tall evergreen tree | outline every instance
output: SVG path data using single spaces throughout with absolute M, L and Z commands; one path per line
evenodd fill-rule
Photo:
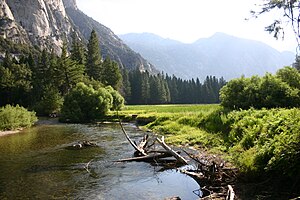
M 103 71 L 101 75 L 101 81 L 104 85 L 108 85 L 112 86 L 115 90 L 119 90 L 122 82 L 122 77 L 118 64 L 110 59 L 111 58 L 107 57 L 102 64 L 102 67 Z
M 125 100 L 127 103 L 130 102 L 131 98 L 131 86 L 130 82 L 129 75 L 128 71 L 125 69 L 124 69 L 120 72 L 122 72 L 122 81 L 121 94 L 125 99 Z
M 86 68 L 86 72 L 88 76 L 92 78 L 101 82 L 102 66 L 102 59 L 101 54 L 98 37 L 95 31 L 96 30 L 92 30 L 88 43 L 87 47 L 88 47 L 87 57 Z
M 25 64 L 21 64 L 17 63 L 15 59 L 12 59 L 11 55 L 6 54 L 4 61 L 0 66 L 0 106 L 8 104 L 19 104 L 24 106 L 28 106 L 30 102 L 29 101 L 29 97 L 30 91 L 32 87 L 31 83 L 32 73 L 31 69 Z
M 150 90 L 149 77 L 149 73 L 147 71 L 144 73 L 142 73 L 141 80 L 141 103 L 143 104 L 147 104 L 149 103 L 150 95 Z
M 86 61 L 86 55 L 85 48 L 83 44 L 79 39 L 80 39 L 76 33 L 77 32 L 73 32 L 72 37 L 72 41 L 70 53 L 70 57 L 72 60 L 77 62 L 78 64 L 85 65 Z
M 67 44 L 64 42 L 62 49 L 62 53 L 60 58 L 58 60 L 58 64 L 57 62 L 58 68 L 58 75 L 60 86 L 60 90 L 63 95 L 64 95 L 69 92 L 69 90 L 79 82 L 81 82 L 83 79 L 84 70 L 84 66 L 76 63 L 76 62 L 70 59 L 67 55 Z

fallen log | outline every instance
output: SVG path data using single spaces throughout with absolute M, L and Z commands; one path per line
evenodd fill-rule
M 172 155 L 177 159 L 177 161 L 183 164 L 187 165 L 189 163 L 184 159 L 186 158 L 184 158 L 168 146 L 164 141 L 164 137 L 163 135 L 161 139 L 157 138 L 156 139 L 160 145 Z
M 132 141 L 126 132 L 120 120 L 119 123 L 121 127 L 122 131 L 124 134 L 126 138 L 129 142 L 134 148 L 138 153 L 144 156 L 148 155 L 147 154 L 144 149 L 141 148 L 139 144 L 139 147 L 137 146 L 135 142 Z
M 157 159 L 170 157 L 173 155 L 171 155 L 167 152 L 165 153 L 155 154 L 151 154 L 144 156 L 134 157 L 130 158 L 120 159 L 113 162 L 122 162 L 137 161 L 147 161 L 151 160 L 153 161 Z

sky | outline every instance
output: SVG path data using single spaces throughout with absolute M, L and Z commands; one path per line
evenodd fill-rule
M 261 4 L 264 0 L 169 0 L 77 0 L 78 8 L 86 14 L 109 28 L 117 35 L 129 33 L 141 33 L 146 32 L 156 34 L 164 38 L 172 39 L 186 43 L 191 43 L 201 38 L 206 38 L 211 36 L 217 32 L 221 32 L 242 38 L 261 41 L 281 51 L 289 50 L 295 52 L 297 44 L 295 37 L 289 24 L 285 27 L 285 39 L 275 39 L 268 32 L 264 31 L 264 27 L 272 23 L 274 18 L 278 15 L 278 11 L 265 14 L 257 18 L 251 18 L 250 10 L 258 10 L 259 8 L 256 3 Z M 245 20 L 245 18 L 250 18 L 249 20 Z

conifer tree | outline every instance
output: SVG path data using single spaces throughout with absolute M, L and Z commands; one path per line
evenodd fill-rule
M 141 80 L 141 96 L 142 102 L 140 103 L 144 104 L 148 104 L 149 102 L 150 97 L 151 99 L 150 92 L 150 88 L 149 77 L 149 73 L 147 71 L 144 73 L 142 73 Z
M 129 74 L 127 70 L 125 69 L 124 69 L 120 72 L 122 72 L 122 81 L 121 94 L 125 99 L 125 100 L 127 103 L 130 102 L 131 98 L 131 86 L 129 78 Z
M 101 81 L 104 85 L 108 85 L 112 86 L 115 90 L 119 90 L 121 85 L 122 79 L 122 77 L 118 64 L 110 59 L 111 58 L 107 57 L 102 64 L 102 67 L 103 71 L 101 75 Z
M 95 31 L 96 30 L 92 30 L 89 40 L 88 45 L 87 44 L 88 48 L 87 56 L 86 71 L 87 75 L 92 78 L 101 82 L 103 81 L 101 81 L 102 65 L 101 67 L 102 61 L 101 52 L 100 50 L 98 37 Z
M 75 61 L 79 64 L 85 65 L 86 61 L 85 49 L 83 43 L 78 39 L 80 39 L 76 33 L 77 32 L 73 32 L 72 37 L 72 41 L 70 53 L 70 58 L 74 61 Z
M 84 66 L 76 63 L 76 62 L 70 59 L 67 54 L 67 44 L 64 42 L 62 49 L 62 53 L 60 58 L 58 60 L 58 74 L 60 86 L 60 89 L 63 95 L 67 93 L 74 86 L 79 82 L 83 80 L 84 68 Z

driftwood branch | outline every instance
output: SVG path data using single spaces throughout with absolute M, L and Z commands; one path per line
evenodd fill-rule
M 141 149 L 143 148 L 137 146 L 135 143 L 135 142 L 132 141 L 126 132 L 120 120 L 119 123 L 121 127 L 122 131 L 124 134 L 126 138 L 129 142 L 134 148 L 137 152 L 144 156 L 145 156 L 147 155 L 144 150 L 145 149 Z
M 85 167 L 84 167 L 88 173 L 91 173 L 89 169 L 89 167 L 90 163 L 94 160 L 92 159 L 87 163 L 86 163 Z
M 156 139 L 161 146 L 177 159 L 180 163 L 184 164 L 188 164 L 186 160 L 184 159 L 186 158 L 184 158 L 172 149 L 164 142 L 164 138 L 163 135 L 161 139 L 157 138 Z
M 145 156 L 134 157 L 130 158 L 120 159 L 114 162 L 122 162 L 137 161 L 150 161 L 148 160 L 152 161 L 156 159 L 165 158 L 172 156 L 167 152 L 167 153 L 154 154 L 150 154 Z
M 226 200 L 234 200 L 234 198 L 235 194 L 233 189 L 231 185 L 228 185 L 228 189 L 227 193 Z

